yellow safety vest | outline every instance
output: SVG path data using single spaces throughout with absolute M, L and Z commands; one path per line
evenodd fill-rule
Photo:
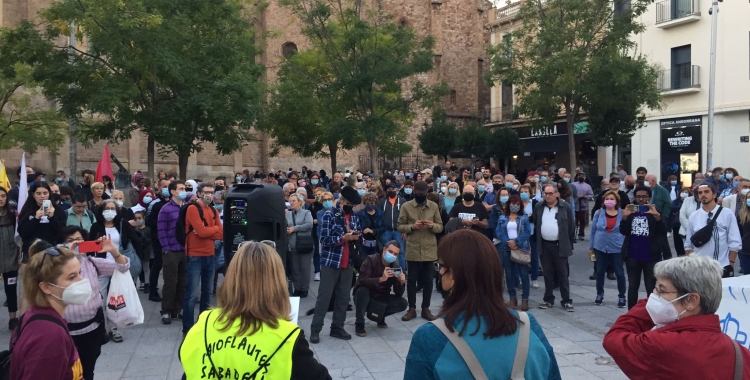
M 232 327 L 224 332 L 218 330 L 224 325 L 217 322 L 220 310 L 215 309 L 202 312 L 197 322 L 190 330 L 184 340 L 180 349 L 180 360 L 188 380 L 196 379 L 259 380 L 286 380 L 291 378 L 292 368 L 292 354 L 294 345 L 301 330 L 293 323 L 280 319 L 278 328 L 274 329 L 264 323 L 260 330 L 251 336 L 237 336 L 241 320 L 235 320 Z M 210 351 L 210 361 L 207 353 L 207 345 Z

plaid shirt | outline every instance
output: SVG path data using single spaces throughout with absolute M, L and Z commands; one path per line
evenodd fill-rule
M 345 219 L 343 212 L 339 209 L 333 209 L 324 212 L 321 219 L 319 217 L 320 234 L 319 236 L 321 245 L 320 264 L 324 266 L 335 268 L 340 268 L 344 241 L 342 238 L 347 231 L 358 230 L 362 235 L 362 228 L 358 217 L 355 212 L 351 214 L 350 227 L 348 230 L 341 222 Z M 349 260 L 351 266 L 352 260 L 352 256 L 350 251 Z M 336 212 L 340 214 L 340 219 L 335 216 Z

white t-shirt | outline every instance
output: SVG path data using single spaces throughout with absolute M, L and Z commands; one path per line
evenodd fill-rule
M 114 227 L 110 228 L 105 228 L 105 231 L 108 237 L 116 247 L 120 247 L 121 236 L 120 235 L 119 231 Z M 110 260 L 114 261 L 114 258 L 110 252 L 107 252 L 107 259 Z
M 556 217 L 559 208 L 560 207 L 556 206 L 550 209 L 545 203 L 541 223 L 541 236 L 543 240 L 552 241 L 559 241 L 559 228 Z
M 517 221 L 509 221 L 507 224 L 507 233 L 510 240 L 516 239 L 518 236 L 518 225 Z
M 693 250 L 693 254 L 714 258 L 723 266 L 730 265 L 729 256 L 730 251 L 740 251 L 742 247 L 741 237 L 736 219 L 732 211 L 724 207 L 716 220 L 712 238 L 706 244 L 701 247 L 694 247 L 690 239 L 694 233 L 708 224 L 709 214 L 702 207 L 690 214 L 684 246 L 686 250 Z M 717 204 L 711 212 L 711 219 L 718 211 L 720 206 Z

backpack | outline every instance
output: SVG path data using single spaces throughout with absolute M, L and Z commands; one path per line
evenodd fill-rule
M 175 234 L 176 240 L 180 245 L 185 246 L 186 242 L 186 238 L 189 233 L 193 230 L 191 226 L 190 231 L 186 231 L 186 217 L 187 211 L 190 206 L 196 206 L 201 220 L 205 227 L 207 224 L 204 218 L 202 207 L 195 202 L 197 201 L 193 201 L 188 203 L 180 208 Z M 214 219 L 216 216 L 216 209 L 211 208 L 214 214 Z
M 20 337 L 23 330 L 27 325 L 36 320 L 44 320 L 52 322 L 62 327 L 67 331 L 67 327 L 62 324 L 57 318 L 46 314 L 35 314 L 27 320 L 24 326 L 23 318 L 22 316 L 20 322 L 16 328 L 17 334 L 16 332 L 15 340 L 12 341 L 12 345 L 9 350 L 0 351 L 0 380 L 5 380 L 10 379 L 10 372 L 13 347 Z

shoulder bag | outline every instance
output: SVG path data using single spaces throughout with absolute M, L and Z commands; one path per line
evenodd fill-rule
M 464 339 L 460 336 L 456 330 L 452 332 L 448 329 L 443 318 L 439 318 L 431 322 L 449 339 L 464 360 L 475 380 L 488 380 L 488 377 L 482 367 L 475 355 Z M 519 311 L 520 327 L 518 334 L 518 338 L 513 366 L 510 380 L 524 380 L 524 372 L 528 354 L 530 339 L 530 321 L 527 313 Z
M 713 230 L 717 219 L 719 215 L 723 208 L 721 205 L 713 218 L 709 220 L 705 226 L 699 230 L 693 233 L 690 239 L 692 244 L 696 247 L 702 247 L 710 241 L 713 236 Z
M 523 265 L 529 265 L 531 262 L 531 254 L 530 250 L 515 249 L 511 249 L 511 253 L 510 257 L 511 261 L 515 262 L 515 263 Z M 523 229 L 523 225 L 520 216 L 516 220 L 519 225 L 519 236 Z
M 734 380 L 742 380 L 743 376 L 743 362 L 742 353 L 740 348 L 736 340 L 730 338 L 732 341 L 734 347 L 735 357 Z
M 295 252 L 299 254 L 308 254 L 313 252 L 314 248 L 314 243 L 312 235 L 302 235 L 298 232 L 294 232 L 296 235 Z M 296 219 L 295 214 L 297 212 L 291 211 L 292 214 L 293 224 L 296 228 Z

